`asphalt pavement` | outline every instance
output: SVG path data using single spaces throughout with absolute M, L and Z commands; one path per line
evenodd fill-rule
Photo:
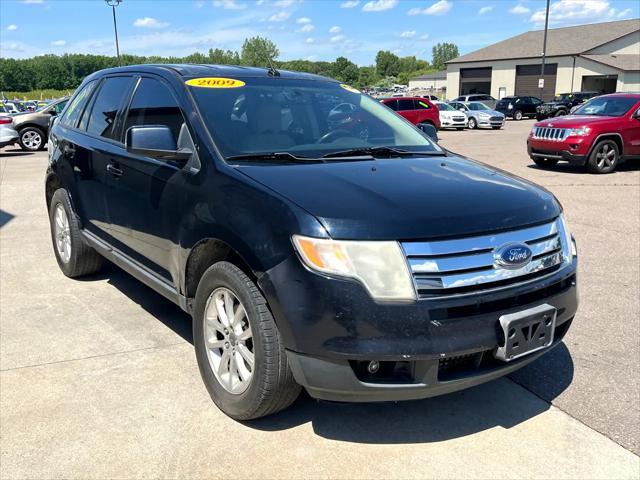
M 608 176 L 595 176 L 567 166 L 548 172 L 535 168 L 525 155 L 524 140 L 532 122 L 508 122 L 504 131 L 440 132 L 441 143 L 448 148 L 527 178 L 549 188 L 562 202 L 580 250 L 580 309 L 564 344 L 512 377 L 446 396 L 407 403 L 350 405 L 316 402 L 304 394 L 289 410 L 256 422 L 240 423 L 227 418 L 212 404 L 200 379 L 191 343 L 190 318 L 178 308 L 114 266 L 108 264 L 99 275 L 73 281 L 61 275 L 53 256 L 44 201 L 43 177 L 47 153 L 27 154 L 11 149 L 0 149 L 0 478 L 494 478 L 639 478 L 639 368 L 640 202 L 640 169 L 633 165 Z

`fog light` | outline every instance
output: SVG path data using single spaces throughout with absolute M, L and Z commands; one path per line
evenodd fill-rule
M 370 361 L 367 367 L 368 372 L 372 374 L 375 374 L 379 369 L 380 365 L 378 361 Z

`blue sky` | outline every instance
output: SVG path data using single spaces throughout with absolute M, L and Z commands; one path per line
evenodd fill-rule
M 361 65 L 373 64 L 377 50 L 390 50 L 401 56 L 412 55 L 429 60 L 432 46 L 438 42 L 454 42 L 465 53 L 528 30 L 543 28 L 545 0 L 154 0 L 124 0 L 117 10 L 121 51 L 133 54 L 185 55 L 197 51 L 206 52 L 210 48 L 239 49 L 246 37 L 257 35 L 268 37 L 279 46 L 281 59 L 332 60 L 342 54 Z M 111 9 L 101 0 L 0 0 L 0 56 L 22 58 L 47 53 L 76 53 L 115 54 Z M 551 0 L 551 26 L 564 26 L 640 17 L 640 2 L 633 0 Z

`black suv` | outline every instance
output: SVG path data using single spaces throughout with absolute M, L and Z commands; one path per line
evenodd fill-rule
M 495 110 L 501 112 L 507 117 L 513 118 L 515 120 L 521 120 L 525 117 L 530 118 L 536 117 L 536 108 L 543 103 L 539 98 L 530 96 L 509 96 L 507 97 L 503 97 L 496 105 Z
M 563 116 L 569 114 L 572 107 L 582 104 L 585 101 L 598 95 L 598 92 L 575 92 L 573 93 L 565 93 L 556 95 L 553 101 L 544 103 L 538 106 L 536 110 L 536 120 L 542 120 L 551 117 Z
M 576 312 L 576 251 L 557 199 L 548 191 L 483 164 L 449 153 L 396 113 L 351 87 L 317 75 L 243 67 L 191 65 L 146 65 L 100 71 L 86 78 L 50 131 L 50 159 L 45 189 L 55 256 L 63 273 L 72 278 L 96 272 L 106 258 L 191 314 L 196 355 L 202 378 L 214 402 L 229 416 L 239 419 L 257 418 L 286 408 L 304 387 L 314 398 L 347 401 L 384 401 L 422 398 L 462 389 L 510 373 L 542 355 L 562 340 Z M 333 109 L 347 102 L 368 134 L 329 121 Z

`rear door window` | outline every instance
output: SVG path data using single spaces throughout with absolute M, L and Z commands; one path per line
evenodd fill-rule
M 152 78 L 143 77 L 135 91 L 125 122 L 124 133 L 129 128 L 133 126 L 156 125 L 164 125 L 169 127 L 173 133 L 175 139 L 178 139 L 181 127 L 184 122 L 184 118 L 175 98 L 167 86 L 160 81 Z
M 415 109 L 413 100 L 405 99 L 402 99 L 398 100 L 398 111 L 402 111 L 413 110 Z
M 398 109 L 398 107 L 397 100 L 391 100 L 383 103 L 385 105 L 395 111 L 399 110 Z
M 125 98 L 127 99 L 133 78 L 128 76 L 122 76 L 118 77 L 108 77 L 102 84 L 97 94 L 89 115 L 86 128 L 87 132 L 101 137 L 119 140 L 116 122 Z

